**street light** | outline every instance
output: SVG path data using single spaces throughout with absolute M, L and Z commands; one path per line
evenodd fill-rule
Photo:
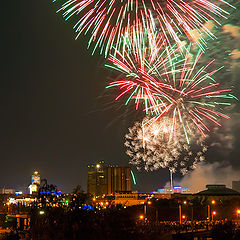
M 143 214 L 142 216 L 141 214 L 139 217 L 140 220 L 143 220 L 144 218 Z
M 100 164 L 97 164 L 96 167 L 98 169 L 101 167 Z
M 150 201 L 148 201 L 144 203 L 144 215 L 147 216 L 147 205 L 151 205 L 153 203 Z
M 208 205 L 208 219 L 210 222 L 211 218 L 211 207 L 209 203 Z M 214 200 L 212 200 L 211 203 L 213 205 L 217 202 Z M 213 220 L 213 217 L 212 218 Z
M 44 215 L 46 213 L 43 211 L 39 211 L 40 216 L 41 215 Z
M 213 211 L 212 214 L 212 222 L 214 219 L 215 214 L 216 216 L 216 211 Z
M 180 225 L 182 223 L 182 219 L 184 219 L 182 216 L 182 205 L 180 201 L 179 206 L 179 219 Z M 187 205 L 187 201 L 185 199 L 182 203 L 185 205 Z M 183 216 L 185 216 L 184 214 Z
M 238 209 L 236 210 L 237 216 L 238 219 L 240 214 L 240 209 Z

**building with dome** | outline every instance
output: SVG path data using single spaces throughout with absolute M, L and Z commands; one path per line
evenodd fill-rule
M 227 197 L 232 196 L 236 196 L 240 197 L 240 193 L 232 189 L 226 187 L 226 185 L 218 184 L 208 184 L 210 185 L 206 185 L 206 190 L 201 191 L 195 195 L 202 196 L 213 196 L 215 197 L 220 196 L 224 197 L 225 196 Z

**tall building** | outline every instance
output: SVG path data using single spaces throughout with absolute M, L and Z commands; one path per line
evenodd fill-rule
M 90 169 L 92 170 L 88 172 L 88 185 L 87 183 L 88 192 L 96 196 L 102 195 L 107 193 L 107 181 L 106 170 L 103 168 L 98 164 L 96 165 L 96 169 Z
M 31 179 L 31 184 L 35 184 L 40 185 L 41 181 L 39 172 L 37 171 L 36 171 L 32 174 Z
M 109 195 L 116 192 L 127 192 L 131 191 L 131 168 L 129 167 L 106 167 L 107 179 L 107 194 Z
M 240 181 L 232 181 L 232 189 L 236 191 L 240 192 Z
M 130 192 L 131 190 L 131 168 L 129 167 L 115 167 L 111 166 L 107 167 L 102 166 L 98 164 L 88 172 L 88 193 L 90 193 L 96 196 L 99 196 L 105 194 L 105 195 L 109 195 L 113 194 L 117 192 Z
M 32 194 L 38 192 L 41 182 L 40 175 L 38 171 L 36 171 L 32 174 L 31 179 L 31 183 L 28 188 L 29 188 L 29 193 Z

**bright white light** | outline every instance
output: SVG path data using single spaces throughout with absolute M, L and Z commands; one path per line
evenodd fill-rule
M 100 168 L 100 164 L 98 164 L 97 163 L 96 168 Z
M 41 215 L 45 214 L 45 212 L 43 211 L 39 211 L 40 216 Z

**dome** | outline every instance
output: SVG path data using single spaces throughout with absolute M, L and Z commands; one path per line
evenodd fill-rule
M 210 185 L 206 185 L 207 190 L 200 191 L 200 192 L 196 194 L 198 195 L 240 195 L 240 193 L 236 191 L 226 187 L 226 185 L 208 184 Z

